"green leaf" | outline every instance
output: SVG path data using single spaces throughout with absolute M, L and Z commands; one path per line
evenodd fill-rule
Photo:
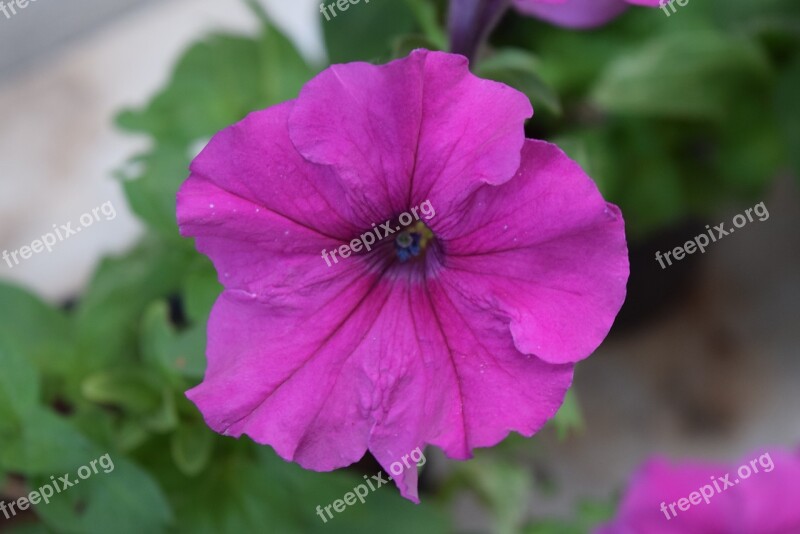
M 476 72 L 478 76 L 491 79 L 511 86 L 526 94 L 536 108 L 542 106 L 554 115 L 560 115 L 562 111 L 560 100 L 557 94 L 539 75 L 540 64 L 534 56 L 523 50 L 508 48 L 498 50 L 493 55 L 479 63 Z
M 190 321 L 205 324 L 210 314 L 213 305 L 223 290 L 223 286 L 219 283 L 216 271 L 211 262 L 204 257 L 198 257 L 198 261 L 189 273 L 185 275 L 182 291 L 186 313 Z
M 161 393 L 157 379 L 143 368 L 135 368 L 123 369 L 117 368 L 92 374 L 82 383 L 82 391 L 85 398 L 92 402 L 105 405 L 115 406 L 134 414 L 143 414 L 152 412 L 158 408 L 161 403 Z
M 150 433 L 140 421 L 128 418 L 124 418 L 119 421 L 114 433 L 114 438 L 113 442 L 118 450 L 127 453 L 137 448 L 146 442 L 150 438 Z
M 161 401 L 157 410 L 148 414 L 143 420 L 144 427 L 152 432 L 163 433 L 174 430 L 179 424 L 177 408 L 173 391 L 167 387 L 163 387 L 162 392 Z
M 111 364 L 134 360 L 141 317 L 148 305 L 154 301 L 177 293 L 187 265 L 195 253 L 188 246 L 180 247 L 147 241 L 122 257 L 104 260 L 96 272 L 84 297 L 80 302 L 74 318 L 82 357 L 71 372 L 81 381 L 90 372 L 107 369 Z
M 752 41 L 709 31 L 660 35 L 637 50 L 621 55 L 609 65 L 593 91 L 593 98 L 602 107 L 612 112 L 654 117 L 667 117 L 687 119 L 723 119 L 728 109 L 754 86 L 763 86 L 770 76 L 770 64 L 761 49 Z
M 337 12 L 335 17 L 328 13 L 328 21 L 322 13 L 320 15 L 324 38 L 330 63 L 341 63 L 362 60 L 360 61 L 380 62 L 390 58 L 393 43 L 402 35 L 417 33 L 416 17 L 408 2 L 400 0 L 372 0 L 368 3 L 363 2 L 350 6 L 345 12 Z
M 189 175 L 188 167 L 192 156 L 186 145 L 172 140 L 165 140 L 158 143 L 155 149 L 149 153 L 136 156 L 129 165 L 134 168 L 135 172 L 118 171 L 118 176 L 121 180 L 130 207 L 139 217 L 162 236 L 172 240 L 180 240 L 176 216 L 176 196 L 180 185 Z
M 155 149 L 133 159 L 133 171 L 120 172 L 129 202 L 135 213 L 160 234 L 171 239 L 178 239 L 175 211 L 175 198 L 180 185 L 189 176 L 188 165 L 195 154 L 197 141 L 206 141 L 218 131 L 243 119 L 247 114 L 296 97 L 302 87 L 316 72 L 305 61 L 286 37 L 264 20 L 265 26 L 260 35 L 255 38 L 216 34 L 195 45 L 181 57 L 168 84 L 144 109 L 123 111 L 117 118 L 118 124 L 126 130 L 148 134 L 156 140 Z
M 214 35 L 194 45 L 180 58 L 166 87 L 143 110 L 122 112 L 117 119 L 120 126 L 129 131 L 147 133 L 160 143 L 164 142 L 187 149 L 196 140 L 209 137 L 221 129 L 243 118 L 249 113 L 296 97 L 300 89 L 314 73 L 289 40 L 274 27 L 265 27 L 259 36 L 255 38 L 226 35 Z
M 39 378 L 33 366 L 23 354 L 15 348 L 12 348 L 8 339 L 0 338 L 0 436 L 5 428 L 12 432 L 15 428 L 19 428 L 38 406 L 40 394 Z
M 423 47 L 432 50 L 447 50 L 449 43 L 447 33 L 440 22 L 440 15 L 437 10 L 437 5 L 429 0 L 406 0 L 424 34 L 425 38 L 432 45 Z
M 795 37 L 796 43 L 800 38 L 800 4 L 793 0 L 760 0 L 756 2 L 749 0 L 711 0 L 712 12 L 715 19 L 722 25 L 737 33 L 745 32 L 749 34 L 764 34 L 768 33 Z
M 39 488 L 66 474 L 76 484 L 54 494 L 49 504 L 43 503 L 32 508 L 49 527 L 59 532 L 88 533 L 162 531 L 171 518 L 171 511 L 164 495 L 153 479 L 138 467 L 125 459 L 109 454 L 108 458 L 102 458 L 108 453 L 86 438 L 69 420 L 42 408 L 37 408 L 31 413 L 19 433 L 1 437 L 3 445 L 0 449 L 0 466 L 8 470 L 27 475 L 31 489 Z M 99 460 L 94 464 L 98 472 L 85 479 L 78 477 L 78 470 L 84 466 L 90 469 L 92 460 Z
M 357 502 L 325 523 L 316 514 L 316 507 L 329 505 L 364 482 L 360 474 L 343 472 L 319 473 L 307 470 L 278 458 L 269 448 L 257 446 L 245 439 L 237 441 L 215 435 L 216 443 L 213 460 L 202 473 L 202 483 L 195 477 L 186 476 L 179 471 L 170 457 L 163 454 L 165 444 L 153 443 L 146 456 L 152 472 L 157 473 L 171 499 L 177 518 L 177 532 L 196 534 L 237 534 L 241 532 L 328 532 L 332 534 L 403 533 L 436 534 L 449 531 L 446 516 L 430 502 L 415 505 L 401 498 L 393 485 L 386 485 L 368 494 L 364 504 Z
M 519 532 L 527 513 L 528 501 L 532 493 L 533 486 L 529 473 L 509 463 L 495 459 L 484 454 L 469 462 L 460 466 L 459 473 L 469 487 L 474 490 L 491 513 L 493 520 L 493 526 L 492 531 L 501 534 L 514 534 Z
M 424 36 L 420 35 L 405 35 L 395 38 L 392 49 L 392 58 L 402 58 L 407 56 L 414 50 L 421 48 L 432 50 L 440 50 L 437 45 Z
M 570 389 L 567 393 L 563 404 L 551 422 L 554 426 L 559 439 L 564 440 L 570 433 L 574 432 L 578 433 L 582 432 L 585 426 L 581 409 L 574 390 Z
M 776 89 L 775 103 L 776 113 L 784 136 L 789 148 L 789 153 L 795 176 L 800 180 L 800 102 L 797 97 L 800 93 L 800 53 L 780 76 Z
M 480 60 L 476 71 L 480 72 L 504 69 L 511 69 L 535 72 L 539 70 L 541 66 L 539 59 L 531 53 L 523 49 L 509 47 L 495 49 L 492 54 Z
M 595 127 L 578 129 L 556 139 L 571 157 L 578 159 L 597 184 L 606 199 L 620 206 L 625 215 L 626 230 L 631 238 L 635 239 L 674 222 L 705 207 L 710 200 L 719 196 L 720 183 L 707 179 L 713 172 L 710 168 L 695 163 L 683 154 L 692 149 L 693 140 L 682 126 L 660 121 L 631 118 L 610 118 Z M 691 132 L 695 135 L 698 129 L 696 125 Z
M 582 528 L 578 525 L 573 524 L 566 521 L 552 520 L 546 520 L 528 526 L 524 529 L 523 534 L 587 534 L 588 531 Z
M 76 354 L 74 350 L 73 334 L 67 316 L 51 307 L 23 289 L 0 283 L 0 338 L 8 349 L 21 353 L 40 370 L 57 374 L 62 374 L 68 371 L 75 362 Z
M 594 502 L 586 501 L 579 504 L 577 516 L 583 525 L 587 527 L 595 527 L 602 523 L 610 520 L 613 518 L 617 505 L 616 498 L 606 502 Z
M 171 437 L 171 452 L 176 465 L 181 472 L 188 476 L 195 476 L 202 472 L 209 463 L 213 449 L 214 441 L 214 434 L 209 428 L 202 424 L 182 424 Z
M 199 324 L 179 333 L 175 331 L 169 323 L 167 308 L 164 303 L 155 303 L 147 311 L 144 318 L 141 341 L 144 358 L 156 365 L 171 382 L 176 385 L 182 385 L 183 381 L 175 379 L 183 377 L 193 380 L 199 380 L 205 371 L 206 361 L 205 357 L 206 335 L 205 323 Z
M 4 445 L 0 448 L 0 464 L 8 470 L 28 475 L 54 475 L 77 469 L 87 461 L 96 457 L 97 450 L 93 444 L 87 439 L 66 419 L 44 408 L 38 407 L 28 413 L 26 420 L 18 431 L 1 436 L 0 442 Z
M 774 88 L 768 90 L 752 92 L 747 105 L 740 105 L 730 109 L 726 119 L 717 132 L 719 139 L 719 149 L 714 155 L 714 162 L 719 170 L 714 174 L 718 174 L 728 196 L 746 202 L 761 200 L 767 186 L 775 176 L 785 168 L 791 154 L 787 149 L 787 143 L 781 134 L 781 120 L 788 120 L 796 106 L 784 108 L 777 116 L 773 111 L 773 100 L 776 104 L 780 97 L 773 98 Z M 796 97 L 791 103 L 796 103 Z
M 540 520 L 529 525 L 523 530 L 524 534 L 584 534 L 588 532 L 593 532 L 602 524 L 612 519 L 616 507 L 614 502 L 582 502 L 578 506 L 571 520 Z
M 641 46 L 642 39 L 640 35 L 653 36 L 652 21 L 656 21 L 651 10 L 630 10 L 630 16 L 622 17 L 613 24 L 588 32 L 578 32 L 546 24 L 531 17 L 519 16 L 506 17 L 501 27 L 492 37 L 496 48 L 521 48 L 525 50 L 534 50 L 541 64 L 537 71 L 545 82 L 564 98 L 575 95 L 582 96 L 605 68 L 621 53 Z M 642 11 L 649 27 L 643 31 L 639 29 L 631 29 L 630 18 L 636 18 L 637 11 Z
M 49 504 L 38 506 L 35 511 L 48 526 L 59 532 L 81 534 L 107 534 L 108 532 L 138 534 L 142 532 L 166 532 L 173 518 L 166 496 L 151 476 L 139 467 L 126 459 L 110 457 L 113 463 L 113 470 L 100 467 L 97 473 L 54 497 Z M 39 487 L 50 482 L 47 477 L 32 480 L 32 486 Z M 87 466 L 94 457 L 88 456 L 85 461 Z M 78 478 L 73 474 L 71 480 Z

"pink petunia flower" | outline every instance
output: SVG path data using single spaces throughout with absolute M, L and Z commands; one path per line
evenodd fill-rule
M 513 0 L 514 6 L 521 12 L 560 26 L 576 29 L 586 29 L 604 25 L 623 13 L 631 5 L 635 5 L 651 7 L 659 7 L 661 0 Z
M 473 448 L 495 445 L 513 430 L 530 437 L 556 413 L 572 380 L 574 363 L 590 355 L 605 337 L 623 301 L 629 271 L 623 219 L 618 209 L 604 201 L 592 180 L 554 144 L 524 138 L 523 123 L 533 113 L 527 97 L 510 87 L 472 76 L 464 56 L 421 50 L 384 66 L 356 63 L 331 66 L 308 83 L 297 99 L 252 114 L 217 134 L 191 165 L 191 174 L 178 193 L 178 219 L 182 235 L 195 237 L 197 249 L 212 258 L 225 289 L 215 305 L 208 323 L 208 367 L 203 383 L 186 393 L 215 431 L 271 445 L 281 457 L 320 472 L 354 464 L 369 450 L 386 470 L 415 448 L 436 445 L 452 458 L 468 459 Z M 385 220 L 396 233 L 328 267 L 320 254 L 349 243 Z M 397 216 L 425 203 L 435 209 L 435 217 L 413 223 L 402 240 Z M 408 469 L 393 477 L 403 496 L 418 502 L 416 469 Z M 410 260 L 399 252 L 410 242 L 408 232 L 426 234 Z
M 674 465 L 662 458 L 655 458 L 646 463 L 633 478 L 624 498 L 616 519 L 596 530 L 594 534 L 684 534 L 688 533 L 751 534 L 797 534 L 800 530 L 800 451 L 771 450 L 751 455 L 737 463 L 725 464 L 692 461 Z

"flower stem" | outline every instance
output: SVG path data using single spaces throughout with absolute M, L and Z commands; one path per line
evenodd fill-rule
M 451 0 L 448 21 L 448 26 L 450 37 L 450 51 L 466 56 L 472 63 L 485 42 L 510 5 L 511 0 Z

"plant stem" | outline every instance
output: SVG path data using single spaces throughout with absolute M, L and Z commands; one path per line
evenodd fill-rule
M 448 26 L 450 37 L 450 51 L 466 56 L 472 63 L 485 42 L 510 5 L 511 0 L 451 0 L 448 21 Z

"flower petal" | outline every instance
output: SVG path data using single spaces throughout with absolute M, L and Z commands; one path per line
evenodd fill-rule
M 363 334 L 379 310 L 379 299 L 369 298 L 376 279 L 363 276 L 352 276 L 346 275 L 321 289 L 315 309 L 304 315 L 267 304 L 236 291 L 225 291 L 214 306 L 208 325 L 208 367 L 203 383 L 186 393 L 202 412 L 209 426 L 223 434 L 237 436 L 248 434 L 257 442 L 271 444 L 280 456 L 314 470 L 325 471 L 351 464 L 362 457 L 367 447 L 369 432 L 373 424 L 371 410 L 372 375 L 377 362 L 365 361 L 354 354 Z
M 655 534 L 670 534 L 726 532 L 734 532 L 738 530 L 729 528 L 730 523 L 726 518 L 735 512 L 730 501 L 724 493 L 713 497 L 713 502 L 707 505 L 703 502 L 684 511 L 676 509 L 676 518 L 668 509 L 669 519 L 660 508 L 663 501 L 667 506 L 689 496 L 711 482 L 710 475 L 724 475 L 728 470 L 727 466 L 720 464 L 687 463 L 680 466 L 673 466 L 671 462 L 664 458 L 654 458 L 647 462 L 633 477 L 632 484 L 635 490 L 627 493 L 620 509 L 620 514 L 625 518 L 621 522 L 603 527 L 595 534 L 626 534 L 630 532 L 645 532 Z
M 632 479 L 615 519 L 597 530 L 594 534 L 626 534 L 632 532 L 644 532 L 656 534 L 672 534 L 718 532 L 737 532 L 757 534 L 769 534 L 797 532 L 800 527 L 800 512 L 796 505 L 800 500 L 800 454 L 783 450 L 773 450 L 751 455 L 739 463 L 722 464 L 693 461 L 674 464 L 663 458 L 654 458 L 641 467 Z M 702 493 L 703 489 L 709 497 L 694 505 L 685 503 L 692 493 Z M 750 475 L 743 479 L 739 469 L 748 469 Z M 681 499 L 686 509 L 681 510 L 676 505 Z M 662 504 L 668 511 L 661 511 Z
M 466 59 L 458 55 L 417 50 L 407 57 L 382 66 L 358 63 L 331 66 L 305 85 L 290 118 L 289 133 L 299 151 L 311 161 L 332 166 L 345 184 L 351 202 L 372 211 L 373 222 L 380 222 L 429 199 L 437 211 L 446 212 L 483 183 L 501 183 L 512 177 L 519 164 L 519 151 L 524 141 L 523 123 L 533 113 L 529 101 L 522 93 L 502 84 L 477 78 L 469 72 Z
M 465 214 L 458 225 L 439 224 L 434 230 L 443 243 L 445 263 L 442 277 L 478 302 L 506 316 L 517 347 L 521 351 L 554 363 L 574 362 L 590 355 L 606 336 L 624 300 L 629 268 L 622 216 L 616 207 L 605 202 L 594 184 L 579 167 L 554 145 L 545 142 L 528 140 L 523 151 L 523 160 L 518 175 L 502 186 L 483 186 L 464 205 Z
M 621 14 L 627 9 L 628 3 L 624 0 L 565 0 L 559 3 L 551 1 L 544 2 L 540 0 L 514 0 L 515 7 L 520 11 L 559 26 L 576 29 L 585 29 L 597 27 L 609 22 Z
M 306 315 L 287 313 L 235 291 L 226 291 L 216 304 L 209 323 L 208 368 L 204 382 L 187 393 L 214 430 L 232 436 L 248 435 L 258 442 L 272 445 L 281 457 L 320 472 L 355 463 L 368 448 L 392 476 L 405 497 L 417 501 L 415 469 L 404 469 L 398 474 L 393 464 L 416 448 L 434 443 L 454 458 L 469 458 L 473 448 L 494 445 L 513 429 L 529 437 L 556 413 L 572 380 L 573 365 L 553 365 L 520 353 L 514 346 L 503 318 L 489 316 L 454 290 L 434 280 L 388 281 L 386 276 L 348 276 L 319 295 L 318 308 Z
M 331 250 L 346 242 L 367 224 L 349 207 L 338 179 L 330 170 L 310 163 L 303 159 L 289 140 L 286 123 L 293 103 L 289 102 L 248 115 L 244 120 L 218 133 L 191 165 L 192 174 L 178 192 L 177 211 L 181 235 L 195 237 L 198 250 L 211 258 L 225 287 L 257 294 L 262 298 L 302 305 L 293 292 L 299 287 L 311 287 L 341 274 L 342 270 L 360 268 L 360 262 L 377 262 L 379 257 L 352 257 L 335 269 L 329 268 L 321 255 L 322 249 Z

